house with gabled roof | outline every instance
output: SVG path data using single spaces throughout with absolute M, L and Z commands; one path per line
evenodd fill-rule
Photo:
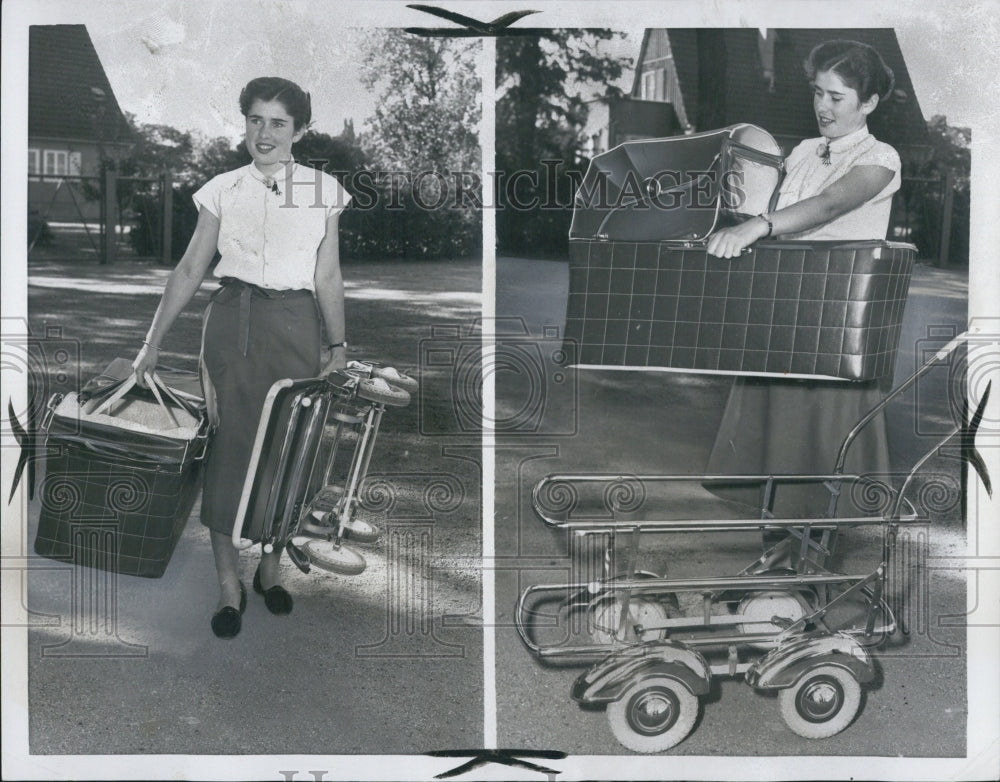
M 28 148 L 29 202 L 32 208 L 44 210 L 50 220 L 76 220 L 95 217 L 100 208 L 97 202 L 77 198 L 60 186 L 60 181 L 100 176 L 103 161 L 120 158 L 128 149 L 131 139 L 130 126 L 121 110 L 85 25 L 34 25 L 29 30 Z
M 600 108 L 591 108 L 596 120 L 587 128 L 589 153 L 604 151 L 624 141 L 708 130 L 742 122 L 754 123 L 771 133 L 787 152 L 800 140 L 818 135 L 811 93 L 802 65 L 812 48 L 822 41 L 837 38 L 856 40 L 875 46 L 895 75 L 895 91 L 869 118 L 869 128 L 875 136 L 898 149 L 905 164 L 908 159 L 918 160 L 929 154 L 926 126 L 895 33 L 890 29 L 658 28 L 645 30 L 629 98 L 606 98 Z
M 630 97 L 636 100 L 659 100 L 669 104 L 671 112 L 688 132 L 706 130 L 741 122 L 753 123 L 769 131 L 787 151 L 802 139 L 818 136 L 810 86 L 802 66 L 813 47 L 826 40 L 841 38 L 863 42 L 875 47 L 896 76 L 893 93 L 869 118 L 869 128 L 875 136 L 898 149 L 903 158 L 927 153 L 926 125 L 897 39 L 893 29 L 709 29 L 677 28 L 645 30 Z
M 890 237 L 912 239 L 916 224 L 924 225 L 921 252 L 944 259 L 947 241 L 936 238 L 949 235 L 950 214 L 946 202 L 927 211 L 927 187 L 945 192 L 946 186 L 911 178 L 933 155 L 928 132 L 896 34 L 892 29 L 655 28 L 645 30 L 629 96 L 610 96 L 591 102 L 583 153 L 590 158 L 626 141 L 706 131 L 746 121 L 762 127 L 774 136 L 786 154 L 801 140 L 819 135 L 812 104 L 812 94 L 803 65 L 811 50 L 822 41 L 839 38 L 864 42 L 876 48 L 895 75 L 894 90 L 867 120 L 871 133 L 900 152 L 904 185 L 894 200 Z

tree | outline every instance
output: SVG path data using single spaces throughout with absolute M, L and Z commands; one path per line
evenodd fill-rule
M 367 156 L 355 137 L 351 126 L 345 126 L 345 132 L 338 137 L 310 130 L 296 144 L 294 150 L 296 159 L 303 164 L 319 168 L 330 173 L 349 174 L 362 170 L 367 164 Z M 350 182 L 346 180 L 343 184 L 350 188 Z M 342 180 L 351 178 L 343 175 Z
M 251 158 L 242 141 L 234 142 L 225 137 L 218 137 L 208 140 L 203 140 L 198 146 L 197 153 L 191 164 L 189 182 L 197 188 L 218 174 L 244 166 L 251 162 Z
M 481 114 L 480 85 L 476 66 L 479 41 L 427 38 L 392 30 L 372 30 L 362 40 L 361 75 L 363 84 L 378 95 L 375 114 L 367 123 L 360 142 L 374 169 L 369 173 L 380 198 L 371 208 L 348 218 L 348 231 L 355 231 L 359 249 L 378 239 L 385 251 L 399 257 L 443 257 L 468 254 L 480 247 L 481 226 L 480 193 L 475 183 L 482 165 L 477 132 Z
M 573 30 L 554 30 L 539 37 L 498 38 L 497 46 L 497 99 L 496 123 L 498 176 L 497 213 L 498 244 L 505 252 L 564 252 L 571 215 L 572 186 L 582 167 L 582 131 L 588 108 L 570 87 L 586 84 L 605 85 L 606 96 L 619 93 L 610 83 L 620 77 L 629 60 L 610 57 L 599 52 L 597 43 L 623 35 L 607 30 Z
M 480 158 L 477 131 L 480 118 L 480 87 L 475 58 L 481 44 L 465 40 L 421 37 L 389 30 L 372 30 L 362 41 L 361 80 L 367 88 L 378 92 L 375 114 L 368 122 L 361 141 L 378 165 L 414 171 L 429 170 L 471 170 L 479 165 Z
M 949 126 L 945 116 L 935 115 L 927 123 L 928 139 L 932 152 L 925 162 L 913 172 L 916 177 L 942 181 L 942 191 L 938 192 L 923 186 L 915 195 L 915 206 L 920 216 L 912 241 L 933 254 L 941 241 L 939 229 L 942 219 L 945 193 L 943 189 L 950 181 L 952 201 L 951 229 L 947 253 L 949 265 L 966 265 L 969 258 L 970 222 L 971 131 L 967 128 Z
M 196 152 L 197 141 L 191 132 L 182 131 L 167 125 L 137 123 L 134 115 L 129 113 L 125 116 L 132 128 L 132 143 L 128 155 L 119 162 L 117 169 L 122 176 L 147 177 L 157 177 L 167 168 L 182 177 L 191 171 Z

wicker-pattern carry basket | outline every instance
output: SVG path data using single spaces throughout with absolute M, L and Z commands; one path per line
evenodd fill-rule
M 655 368 L 728 373 L 823 377 L 859 381 L 892 375 L 915 249 L 912 245 L 879 241 L 849 242 L 759 242 L 749 254 L 731 260 L 709 256 L 701 244 L 674 242 L 636 242 L 575 239 L 570 242 L 570 273 L 566 336 L 578 365 L 629 368 Z

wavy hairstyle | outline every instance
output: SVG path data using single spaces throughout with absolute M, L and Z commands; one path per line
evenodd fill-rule
M 259 77 L 250 81 L 240 93 L 239 102 L 241 113 L 246 117 L 255 100 L 270 101 L 278 100 L 293 119 L 294 127 L 296 131 L 308 126 L 311 120 L 311 96 L 295 83 L 289 80 L 278 77 Z
M 873 95 L 877 95 L 881 101 L 887 98 L 893 89 L 895 81 L 893 72 L 885 63 L 878 51 L 870 45 L 851 40 L 829 40 L 814 47 L 803 64 L 809 80 L 813 81 L 819 72 L 830 71 L 838 75 L 845 84 L 857 91 L 860 101 L 866 101 Z

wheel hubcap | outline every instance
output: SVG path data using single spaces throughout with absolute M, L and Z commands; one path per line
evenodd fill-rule
M 844 697 L 843 689 L 835 678 L 823 676 L 811 681 L 801 688 L 796 699 L 797 710 L 804 719 L 815 723 L 827 721 L 836 715 L 843 705 Z
M 679 703 L 674 693 L 665 688 L 657 687 L 642 692 L 633 697 L 628 710 L 628 721 L 633 730 L 644 735 L 657 735 L 669 730 L 677 720 L 679 712 Z

